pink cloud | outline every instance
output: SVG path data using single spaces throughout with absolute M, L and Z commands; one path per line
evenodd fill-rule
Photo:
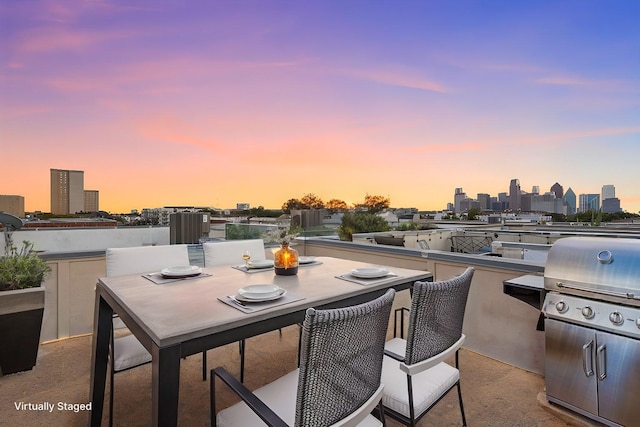
M 440 93 L 448 93 L 450 90 L 441 84 L 418 75 L 417 72 L 409 70 L 358 70 L 352 69 L 350 70 L 339 70 L 338 73 L 362 79 L 394 86 L 398 86 L 418 89 Z
M 603 90 L 613 90 L 620 89 L 624 86 L 623 82 L 608 80 L 588 79 L 575 76 L 549 76 L 536 79 L 535 82 L 539 84 L 546 85 L 581 87 Z
M 85 51 L 90 49 L 101 43 L 112 40 L 126 38 L 133 36 L 135 32 L 131 31 L 116 30 L 114 31 L 87 31 L 71 30 L 55 27 L 48 27 L 30 33 L 19 43 L 18 49 L 27 52 L 48 52 L 65 50 L 80 51 Z

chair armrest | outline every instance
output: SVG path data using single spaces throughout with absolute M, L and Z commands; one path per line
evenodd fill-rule
M 243 384 L 225 370 L 224 368 L 219 367 L 211 370 L 211 381 L 215 380 L 214 375 L 219 377 L 225 384 L 245 402 L 249 408 L 269 426 L 274 427 L 287 427 L 287 424 L 263 402 Z M 212 417 L 216 415 L 213 413 Z
M 394 359 L 398 361 L 403 362 L 405 361 L 405 357 L 386 349 L 384 351 L 384 355 L 385 355 Z
M 465 341 L 465 335 L 463 334 L 458 341 L 448 348 L 440 353 L 430 358 L 411 365 L 406 365 L 405 363 L 401 363 L 399 367 L 404 372 L 409 375 L 414 375 L 424 371 L 444 361 L 456 353 Z

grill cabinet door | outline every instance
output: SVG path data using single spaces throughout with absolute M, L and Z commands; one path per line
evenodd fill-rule
M 593 414 L 598 415 L 597 388 L 595 362 L 596 335 L 593 330 L 552 319 L 545 319 L 545 371 L 546 391 L 547 395 L 562 401 Z
M 640 342 L 629 338 L 610 334 L 598 333 L 597 335 L 599 352 L 598 356 L 600 365 L 604 365 L 606 357 L 606 366 L 597 368 L 599 378 L 598 385 L 600 416 L 619 424 L 626 426 L 638 425 L 640 421 L 640 376 L 638 372 L 640 365 Z M 599 376 L 607 374 L 602 380 Z

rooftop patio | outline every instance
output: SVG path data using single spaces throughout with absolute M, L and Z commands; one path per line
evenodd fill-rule
M 476 269 L 465 317 L 464 332 L 468 339 L 460 355 L 461 379 L 466 414 L 470 425 L 493 426 L 532 426 L 597 425 L 592 422 L 546 402 L 544 394 L 544 334 L 536 329 L 539 311 L 503 292 L 503 281 L 526 274 L 541 275 L 545 266 L 537 262 L 406 248 L 330 241 L 310 240 L 299 245 L 300 252 L 305 255 L 337 257 L 393 266 L 433 271 L 436 280 L 449 277 L 464 266 L 473 265 Z M 47 304 L 43 329 L 43 339 L 36 366 L 32 371 L 0 377 L 0 426 L 27 425 L 87 425 L 87 411 L 60 410 L 58 403 L 73 405 L 89 402 L 90 368 L 94 289 L 96 279 L 104 275 L 104 253 L 89 252 L 53 255 L 48 259 L 54 271 L 47 281 Z M 296 368 L 298 331 L 296 326 L 284 329 L 281 337 L 277 331 L 248 339 L 247 346 L 245 383 L 253 389 Z M 151 409 L 151 365 L 146 365 L 116 375 L 115 400 L 115 425 L 149 425 Z M 208 382 L 201 381 L 201 357 L 194 354 L 181 363 L 179 424 L 188 425 L 209 425 Z M 455 393 L 450 393 L 418 425 L 462 425 Z M 239 372 L 238 346 L 233 344 L 208 351 L 209 367 L 223 366 L 233 373 Z M 218 402 L 220 410 L 236 401 L 229 391 L 222 389 Z M 46 403 L 54 404 L 51 412 L 18 408 L 21 403 L 34 405 Z M 397 294 L 395 306 L 408 305 L 408 290 Z M 106 426 L 108 412 L 105 407 L 104 421 Z M 396 422 L 388 420 L 387 425 L 396 426 Z
M 48 343 L 41 346 L 37 365 L 33 370 L 0 378 L 1 412 L 0 426 L 28 425 L 33 426 L 86 426 L 88 419 L 87 411 L 59 410 L 58 402 L 69 404 L 87 403 L 89 399 L 91 336 L 87 335 Z M 546 403 L 543 395 L 544 379 L 540 376 L 464 349 L 460 355 L 462 391 L 468 423 L 477 426 L 541 426 L 550 427 L 595 425 Z M 297 344 L 298 334 L 296 325 L 283 330 L 282 338 L 276 331 L 247 340 L 245 383 L 251 388 L 255 388 L 274 379 L 296 367 Z M 149 424 L 151 401 L 151 365 L 148 364 L 116 375 L 114 414 L 115 425 L 130 426 L 145 426 Z M 179 415 L 179 424 L 187 426 L 209 426 L 209 383 L 201 380 L 201 356 L 195 355 L 184 360 L 181 366 L 181 381 Z M 456 395 L 454 391 L 447 396 L 417 425 L 426 426 L 462 425 Z M 239 369 L 238 347 L 234 344 L 208 351 L 210 366 L 223 366 L 236 375 Z M 50 403 L 56 406 L 51 413 L 41 410 L 17 410 L 15 406 L 21 402 L 35 404 Z M 217 401 L 221 409 L 236 401 L 228 390 L 220 387 L 221 392 Z M 387 426 L 400 426 L 394 420 L 387 420 Z M 104 412 L 103 424 L 108 425 L 108 411 Z

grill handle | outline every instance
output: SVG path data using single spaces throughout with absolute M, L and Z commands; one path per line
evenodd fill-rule
M 640 299 L 639 297 L 632 293 L 619 292 L 609 291 L 597 289 L 564 283 L 559 281 L 555 283 L 559 288 L 563 288 L 577 290 L 606 295 L 626 298 L 629 299 Z
M 590 377 L 590 376 L 594 375 L 593 367 L 592 350 L 594 343 L 593 339 L 589 341 L 589 342 L 582 347 L 582 354 L 583 370 L 586 377 Z
M 598 373 L 598 378 L 601 382 L 607 377 L 606 368 L 606 345 L 603 344 L 597 348 L 596 355 L 596 369 Z

